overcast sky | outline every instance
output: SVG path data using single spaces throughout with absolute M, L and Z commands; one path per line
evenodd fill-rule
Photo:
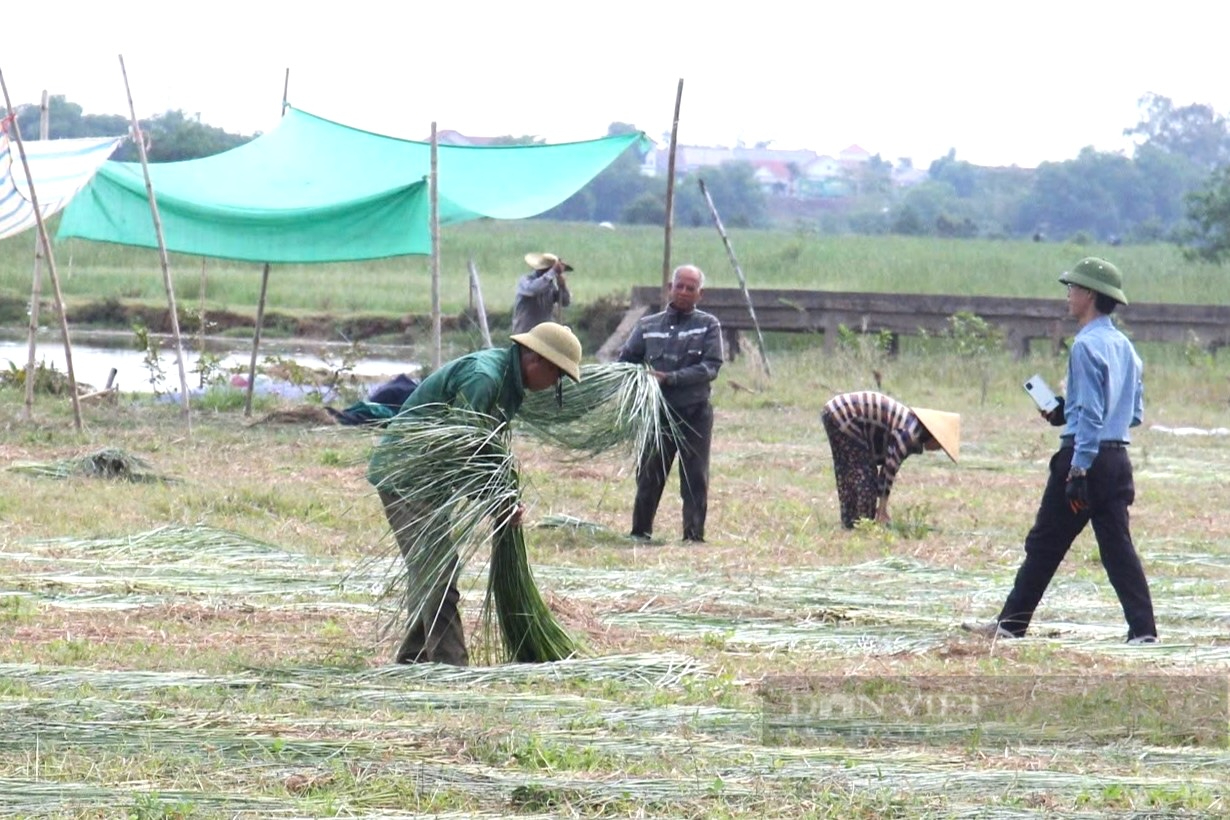
M 763 142 L 833 154 L 854 143 L 892 162 L 907 156 L 920 168 L 950 151 L 975 164 L 1024 166 L 1074 158 L 1082 147 L 1131 151 L 1122 131 L 1140 121 L 1139 98 L 1150 92 L 1230 115 L 1230 74 L 1225 57 L 1230 5 L 1212 0 L 1157 3 L 1036 0 L 1032 2 L 712 2 L 596 3 L 583 0 L 303 3 L 253 1 L 88 3 L 71 1 L 22 4 L 4 14 L 0 65 L 13 105 L 38 101 L 43 89 L 81 104 L 88 114 L 128 113 L 118 55 L 123 55 L 137 112 L 142 118 L 176 108 L 230 131 L 248 134 L 276 127 L 288 68 L 290 104 L 318 115 L 400 138 L 427 139 L 431 124 L 476 136 L 537 135 L 554 142 L 603 137 L 611 121 L 629 122 L 659 141 L 670 129 L 678 81 L 684 81 L 679 137 L 681 144 L 728 145 Z

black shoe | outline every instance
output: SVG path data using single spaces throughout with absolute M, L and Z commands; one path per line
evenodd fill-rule
M 686 536 L 681 540 L 686 544 L 702 544 L 706 543 L 704 538 L 696 537 L 690 537 Z

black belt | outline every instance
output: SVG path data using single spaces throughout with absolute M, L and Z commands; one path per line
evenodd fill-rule
M 1099 441 L 1099 449 L 1123 449 L 1127 447 L 1129 443 L 1124 441 L 1112 440 Z M 1061 437 L 1061 448 L 1070 448 L 1074 447 L 1074 437 L 1066 435 Z

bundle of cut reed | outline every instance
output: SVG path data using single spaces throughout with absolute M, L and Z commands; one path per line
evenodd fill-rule
M 400 576 L 407 578 L 405 608 L 412 620 L 435 615 L 424 610 L 432 599 L 431 593 L 456 575 L 495 527 L 484 621 L 493 613 L 498 622 L 504 653 L 510 659 L 529 662 L 554 661 L 572 656 L 577 648 L 544 603 L 529 569 L 522 528 L 511 521 L 519 500 L 519 484 L 507 426 L 484 414 L 441 405 L 419 415 L 401 417 L 387 429 L 371 474 L 380 490 L 398 495 L 413 532 L 403 541 L 413 541 L 413 549 Z
M 582 365 L 580 383 L 565 382 L 562 391 L 562 402 L 557 401 L 553 390 L 528 394 L 518 414 L 519 425 L 538 438 L 568 450 L 576 451 L 579 458 L 613 450 L 622 450 L 637 454 L 645 451 L 664 431 L 663 426 L 673 431 L 673 425 L 656 379 L 647 367 L 638 364 L 618 363 Z
M 76 477 L 88 477 L 124 480 L 136 483 L 164 482 L 171 480 L 152 472 L 151 465 L 140 458 L 117 448 L 104 448 L 80 457 L 47 462 L 18 462 L 10 466 L 9 470 L 40 476 L 61 479 Z

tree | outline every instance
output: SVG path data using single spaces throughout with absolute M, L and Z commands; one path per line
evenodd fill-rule
M 1086 146 L 1075 160 L 1059 163 L 1044 163 L 1037 169 L 1032 188 L 1021 205 L 1018 217 L 1018 229 L 1031 233 L 1038 225 L 1047 224 L 1053 233 L 1064 237 L 1083 231 L 1103 239 L 1123 235 L 1134 225 L 1157 217 L 1151 190 L 1133 161 L 1119 154 L 1102 152 Z
M 1207 105 L 1194 104 L 1177 108 L 1169 98 L 1153 94 L 1148 94 L 1140 99 L 1139 106 L 1145 110 L 1145 117 L 1135 126 L 1124 131 L 1125 136 L 1144 137 L 1144 146 L 1151 146 L 1162 151 L 1184 157 L 1207 171 L 1230 162 L 1230 130 L 1225 119 Z
M 749 162 L 734 161 L 703 169 L 688 175 L 676 188 L 675 217 L 677 225 L 698 227 L 709 224 L 712 218 L 699 186 L 699 180 L 703 179 L 724 225 L 734 227 L 763 227 L 767 222 L 767 210 L 763 191 L 755 178 L 755 169 Z
M 959 211 L 962 204 L 949 182 L 930 180 L 911 187 L 905 192 L 892 214 L 892 231 L 896 233 L 920 235 L 933 233 L 940 217 L 948 213 Z
M 540 215 L 540 218 L 556 220 L 611 222 L 622 220 L 629 206 L 645 194 L 665 187 L 662 182 L 646 176 L 642 173 L 643 148 L 635 144 L 630 146 L 614 161 L 568 200 Z M 618 136 L 640 132 L 635 125 L 614 121 L 608 128 L 608 136 Z
M 121 136 L 128 133 L 130 125 L 128 118 L 117 115 L 84 115 L 81 105 L 70 102 L 62 95 L 50 95 L 48 101 L 49 136 L 54 139 L 67 138 Z M 23 139 L 37 139 L 40 134 L 40 104 L 24 104 L 17 107 L 17 120 Z
M 191 160 L 214 155 L 231 149 L 250 141 L 253 137 L 231 134 L 220 128 L 204 124 L 197 118 L 190 118 L 181 110 L 174 110 L 141 122 L 141 127 L 147 142 L 147 157 L 150 162 L 165 162 Z M 139 153 L 135 145 L 130 143 L 122 146 L 115 156 L 116 160 L 139 161 Z
M 1190 259 L 1200 259 L 1219 264 L 1230 258 L 1230 164 L 1216 170 L 1204 188 L 1190 194 L 1187 199 L 1190 224 L 1180 235 L 1186 246 L 1183 254 Z
M 956 159 L 956 149 L 951 149 L 946 156 L 932 162 L 928 169 L 928 173 L 931 180 L 949 184 L 958 197 L 968 198 L 973 195 L 978 183 L 978 169 L 970 163 Z
M 199 158 L 223 152 L 249 141 L 252 137 L 228 133 L 222 129 L 204 124 L 197 118 L 190 118 L 181 109 L 139 121 L 148 146 L 148 157 L 151 162 L 179 161 Z M 130 133 L 130 119 L 119 115 L 85 115 L 80 105 L 67 101 L 63 95 L 50 96 L 48 107 L 49 133 L 51 138 L 112 137 Z M 18 123 L 24 138 L 33 139 L 39 135 L 40 106 L 31 104 L 18 107 Z M 129 140 L 117 150 L 113 158 L 120 161 L 139 161 L 137 146 Z

